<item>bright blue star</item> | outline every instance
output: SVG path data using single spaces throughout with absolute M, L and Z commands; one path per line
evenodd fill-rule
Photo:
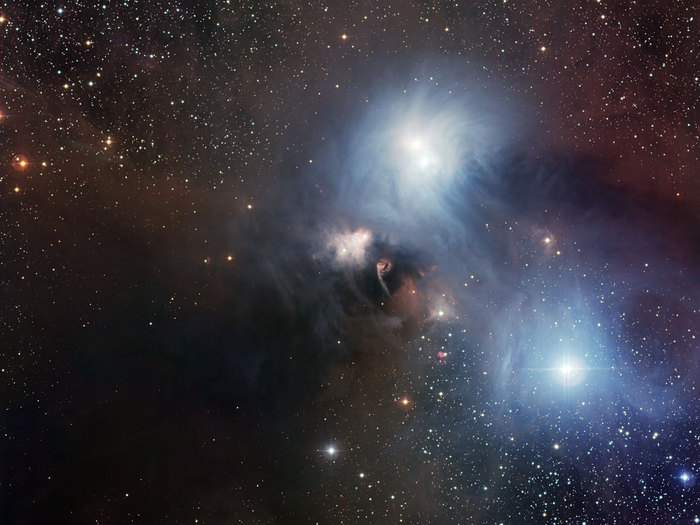
M 690 486 L 694 485 L 695 480 L 695 476 L 692 472 L 686 471 L 682 471 L 678 477 L 681 483 L 685 486 Z

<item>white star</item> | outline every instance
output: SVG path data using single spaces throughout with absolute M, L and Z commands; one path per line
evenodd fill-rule
M 554 370 L 556 373 L 556 377 L 559 382 L 569 386 L 573 386 L 578 384 L 583 381 L 584 378 L 588 369 L 582 366 L 582 365 L 577 359 L 570 356 L 566 356 Z

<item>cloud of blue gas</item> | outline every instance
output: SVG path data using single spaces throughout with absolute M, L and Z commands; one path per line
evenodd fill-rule
M 451 241 L 460 237 L 469 218 L 469 205 L 479 200 L 479 178 L 486 177 L 496 168 L 499 156 L 510 146 L 516 133 L 513 128 L 506 130 L 498 123 L 515 120 L 488 100 L 488 95 L 472 86 L 458 91 L 430 82 L 396 87 L 369 103 L 361 115 L 348 125 L 351 130 L 344 138 L 328 147 L 334 156 L 328 166 L 329 174 L 327 182 L 332 188 L 338 216 L 367 225 L 380 237 L 401 238 L 402 242 L 419 244 L 423 249 L 440 255 L 444 251 L 454 251 Z
M 488 240 L 487 211 L 494 203 L 489 188 L 506 158 L 522 138 L 524 121 L 512 107 L 499 101 L 492 90 L 454 78 L 437 79 L 428 77 L 419 80 L 413 77 L 405 84 L 383 89 L 353 117 L 344 116 L 340 133 L 325 140 L 322 148 L 313 153 L 315 178 L 324 191 L 327 207 L 318 212 L 319 218 L 311 236 L 315 237 L 313 250 L 317 258 L 335 268 L 356 269 L 366 267 L 374 268 L 381 288 L 387 295 L 393 295 L 387 284 L 403 267 L 417 278 L 430 273 L 430 278 L 412 279 L 407 288 L 417 287 L 428 302 L 430 315 L 455 313 L 454 292 L 448 289 L 453 281 L 463 284 L 470 274 L 490 275 L 493 271 L 495 251 Z M 403 281 L 395 276 L 393 285 L 400 288 Z
M 483 443 L 507 439 L 552 445 L 570 430 L 589 437 L 567 445 L 572 458 L 609 437 L 609 428 L 620 428 L 621 412 L 641 414 L 655 425 L 669 413 L 683 415 L 700 363 L 688 341 L 658 340 L 686 302 L 697 305 L 697 289 L 683 281 L 697 282 L 697 254 L 683 253 L 668 261 L 669 247 L 682 245 L 686 234 L 669 239 L 668 233 L 694 223 L 691 214 L 680 213 L 673 219 L 662 206 L 622 189 L 611 188 L 597 176 L 608 168 L 597 160 L 541 146 L 543 134 L 517 102 L 505 103 L 507 91 L 464 81 L 469 76 L 414 80 L 411 74 L 406 82 L 388 82 L 369 99 L 328 111 L 293 177 L 277 181 L 275 194 L 234 223 L 233 239 L 235 300 L 225 317 L 239 337 L 222 352 L 240 352 L 224 384 L 235 383 L 237 405 L 305 415 L 313 421 L 325 421 L 328 408 L 362 427 L 360 407 L 387 408 L 389 398 L 407 393 L 416 401 L 411 422 L 386 428 L 392 437 L 392 452 L 413 460 L 426 442 L 424 429 L 452 429 L 453 440 L 431 455 L 451 479 L 468 470 L 459 458 L 479 456 L 484 471 L 496 473 L 501 458 Z M 314 451 L 340 437 L 321 424 L 307 435 L 303 446 Z M 663 297 L 666 307 L 660 325 L 655 302 L 635 313 L 636 304 L 649 293 Z M 474 407 L 488 414 L 488 427 L 474 421 Z M 436 403 L 432 384 L 445 388 L 445 403 Z M 367 459 L 384 457 L 362 442 Z M 430 510 L 435 503 L 426 500 L 420 506 Z M 619 461 L 627 461 L 627 451 L 621 449 Z M 406 438 L 394 444 L 397 431 Z
M 500 401 L 504 411 L 513 404 L 536 408 L 557 399 L 590 407 L 582 412 L 601 413 L 593 399 L 626 399 L 629 404 L 648 411 L 665 387 L 651 384 L 636 373 L 629 342 L 619 340 L 624 331 L 621 298 L 647 291 L 651 284 L 629 268 L 644 261 L 657 267 L 656 286 L 683 286 L 671 278 L 673 264 L 660 269 L 664 232 L 651 233 L 646 225 L 655 220 L 644 200 L 608 186 L 596 176 L 606 168 L 597 160 L 540 147 L 542 133 L 519 103 L 506 103 L 508 92 L 492 85 L 465 81 L 466 74 L 445 77 L 415 76 L 374 89 L 371 99 L 325 120 L 323 139 L 308 151 L 313 163 L 278 195 L 269 215 L 259 209 L 256 240 L 244 233 L 247 249 L 262 261 L 251 278 L 272 287 L 287 310 L 310 318 L 315 347 L 332 354 L 344 351 L 372 351 L 392 340 L 397 346 L 410 347 L 412 337 L 432 331 L 464 334 L 441 359 L 463 359 L 475 373 L 486 374 L 485 396 Z M 400 331 L 406 323 L 418 327 L 413 333 Z

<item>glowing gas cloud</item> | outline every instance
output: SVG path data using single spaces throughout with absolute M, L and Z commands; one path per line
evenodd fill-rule
M 510 135 L 502 130 L 505 109 L 495 109 L 481 89 L 465 89 L 455 90 L 432 83 L 419 82 L 376 98 L 362 115 L 345 125 L 348 135 L 343 143 L 334 145 L 331 172 L 336 174 L 329 182 L 337 191 L 339 213 L 350 217 L 374 231 L 395 236 L 428 228 L 436 235 L 445 236 L 438 231 L 445 228 L 454 231 L 455 221 L 454 207 L 466 205 L 458 196 L 476 177 L 488 172 L 502 150 L 511 142 Z M 322 158 L 319 163 L 328 164 Z
M 334 255 L 335 260 L 338 264 L 345 265 L 359 265 L 365 262 L 367 249 L 372 240 L 372 235 L 370 231 L 366 229 L 361 228 L 355 231 L 336 233 L 331 235 L 328 241 L 327 245 Z

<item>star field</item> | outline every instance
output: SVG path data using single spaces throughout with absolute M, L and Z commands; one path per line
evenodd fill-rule
M 0 289 L 4 297 L 0 318 L 0 523 L 267 524 L 690 524 L 700 522 L 700 367 L 699 74 L 700 13 L 692 2 L 412 1 L 408 2 L 106 1 L 0 2 Z

